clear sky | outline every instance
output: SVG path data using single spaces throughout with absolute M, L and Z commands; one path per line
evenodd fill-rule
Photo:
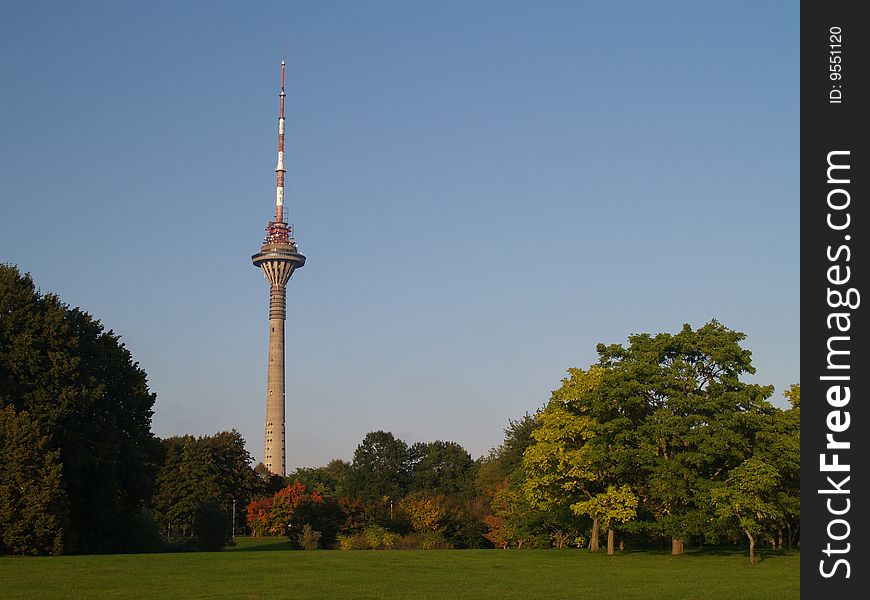
M 287 49 L 287 202 L 306 263 L 288 285 L 287 358 L 288 468 L 320 465 L 335 457 L 348 459 L 366 432 L 384 428 L 409 441 L 455 440 L 477 457 L 500 442 L 506 421 L 543 406 L 569 366 L 586 367 L 596 360 L 595 344 L 624 342 L 630 333 L 676 331 L 684 321 L 698 327 L 712 318 L 745 333 L 758 373 L 748 380 L 775 384 L 774 403 L 799 375 L 799 18 L 797 1 L 650 2 L 349 1 L 222 4 L 218 2 L 7 2 L 0 18 L 0 259 L 32 273 L 37 285 L 88 311 L 121 335 L 158 395 L 153 423 L 156 435 L 207 434 L 236 427 L 257 460 L 262 458 L 266 371 L 268 285 L 251 263 L 273 209 L 281 48 Z

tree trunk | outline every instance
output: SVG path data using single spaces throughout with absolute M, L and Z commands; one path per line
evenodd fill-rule
M 777 549 L 782 549 L 783 547 L 783 532 L 782 527 L 778 527 L 777 530 Z
M 599 552 L 599 522 L 597 516 L 593 521 L 593 526 L 589 544 L 589 548 L 590 552 Z
M 792 528 L 790 523 L 787 523 L 787 535 L 788 549 L 791 550 L 793 549 L 794 539 L 794 532 Z
M 625 547 L 624 543 L 624 539 L 620 539 L 619 544 L 619 549 L 621 552 L 624 551 Z
M 607 541 L 607 554 L 611 556 L 614 555 L 615 551 L 614 541 L 615 539 L 615 532 L 613 528 L 608 528 Z
M 750 563 L 755 565 L 755 553 L 754 555 L 755 540 L 753 536 L 747 531 L 746 533 L 748 537 L 750 545 Z
M 684 544 L 683 539 L 674 537 L 672 540 L 672 555 L 683 555 L 684 551 Z

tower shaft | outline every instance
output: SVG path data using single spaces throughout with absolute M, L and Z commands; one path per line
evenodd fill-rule
M 286 284 L 278 283 L 270 285 L 269 341 L 268 354 L 266 416 L 264 443 L 264 463 L 272 472 L 282 475 L 286 474 L 285 431 L 285 328 Z

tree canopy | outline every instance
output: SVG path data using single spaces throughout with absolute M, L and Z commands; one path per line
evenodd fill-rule
M 150 429 L 155 396 L 148 388 L 145 372 L 140 368 L 118 336 L 82 310 L 65 305 L 57 296 L 38 292 L 30 276 L 9 265 L 0 265 L 0 408 L 7 410 L 8 422 L 21 421 L 16 432 L 38 438 L 60 468 L 60 491 L 66 500 L 51 506 L 66 506 L 62 511 L 43 504 L 52 515 L 63 540 L 51 546 L 70 552 L 104 552 L 122 548 L 130 542 L 125 535 L 126 527 L 152 493 L 157 445 Z M 24 439 L 16 439 L 6 444 L 23 445 Z M 0 523 L 4 530 L 12 524 Z M 44 544 L 35 545 L 45 552 Z
M 726 490 L 745 489 L 749 480 L 766 484 L 776 481 L 776 491 L 765 488 L 765 502 L 779 507 L 776 511 L 765 509 L 768 519 L 778 516 L 781 525 L 796 527 L 795 515 L 799 513 L 799 436 L 799 386 L 786 393 L 796 408 L 781 412 L 767 401 L 773 387 L 741 382 L 740 376 L 754 372 L 750 352 L 739 345 L 745 336 L 713 320 L 697 330 L 686 324 L 678 333 L 640 334 L 630 336 L 628 346 L 598 344 L 599 362 L 586 371 L 573 368 L 537 419 L 541 427 L 532 433 L 535 443 L 525 451 L 526 478 L 523 485 L 528 499 L 537 507 L 569 506 L 578 516 L 585 514 L 593 519 L 591 548 L 595 549 L 599 521 L 608 529 L 608 550 L 612 553 L 613 527 L 627 523 L 626 530 L 672 538 L 672 552 L 681 554 L 685 538 L 717 537 L 718 532 L 709 524 L 728 515 L 726 498 L 736 497 Z M 773 467 L 775 476 L 760 468 L 749 468 L 761 464 Z M 719 508 L 714 510 L 713 497 L 720 498 Z M 747 476 L 764 472 L 765 478 Z
M 251 466 L 252 459 L 245 447 L 244 440 L 236 430 L 198 437 L 189 436 L 174 437 L 161 441 L 166 457 L 158 476 L 156 490 L 152 502 L 155 516 L 165 534 L 191 535 L 194 531 L 198 514 L 203 512 L 202 506 L 209 505 L 207 516 L 213 521 L 217 510 L 224 511 L 224 528 L 228 531 L 234 502 L 241 523 L 245 508 L 261 483 Z
M 368 433 L 354 452 L 350 475 L 350 487 L 352 494 L 367 499 L 376 499 L 386 497 L 399 499 L 406 493 L 410 482 L 410 459 L 409 448 L 403 440 L 395 438 L 392 433 L 379 430 Z

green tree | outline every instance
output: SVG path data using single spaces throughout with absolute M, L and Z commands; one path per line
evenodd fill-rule
M 160 470 L 157 481 L 157 491 L 152 500 L 154 512 L 165 534 L 192 535 L 197 511 L 201 505 L 214 504 L 223 510 L 230 513 L 235 499 L 238 523 L 245 517 L 244 510 L 260 484 L 257 475 L 251 467 L 251 457 L 245 448 L 244 440 L 238 432 L 234 431 L 199 437 L 187 436 L 169 438 L 163 441 L 165 460 Z
M 595 522 L 601 523 L 608 532 L 607 541 L 607 555 L 614 555 L 615 549 L 614 545 L 615 527 L 616 523 L 625 523 L 635 518 L 638 500 L 628 485 L 623 485 L 618 488 L 610 484 L 604 492 L 597 494 L 592 498 L 575 503 L 570 507 L 574 512 L 581 515 L 586 514 L 593 518 Z
M 315 491 L 300 499 L 290 519 L 290 527 L 288 533 L 292 546 L 301 541 L 298 535 L 307 525 L 320 534 L 319 541 L 320 547 L 329 548 L 335 544 L 336 537 L 345 520 L 345 516 L 334 497 L 322 497 Z M 292 537 L 292 532 L 296 532 L 296 538 Z
M 104 330 L 100 322 L 78 308 L 68 308 L 56 295 L 38 293 L 29 275 L 21 275 L 15 267 L 0 264 L 0 409 L 11 405 L 17 413 L 27 412 L 46 440 L 46 448 L 57 452 L 61 466 L 61 484 L 68 501 L 68 517 L 63 528 L 63 548 L 65 552 L 106 552 L 128 547 L 126 530 L 152 492 L 157 444 L 150 430 L 154 395 L 148 389 L 146 375 L 114 332 Z
M 539 510 L 529 503 L 521 488 L 517 485 L 506 481 L 494 494 L 491 502 L 492 514 L 486 521 L 491 528 L 486 537 L 495 545 L 503 548 L 514 547 L 519 549 L 526 548 L 549 548 L 550 528 L 553 516 L 547 511 Z
M 298 481 L 304 484 L 307 489 L 319 492 L 325 496 L 339 497 L 347 494 L 351 467 L 349 463 L 340 459 L 333 459 L 326 466 L 311 468 L 300 467 L 286 476 L 286 482 Z
M 585 511 L 574 508 L 594 500 L 596 494 L 604 490 L 605 482 L 608 478 L 607 465 L 602 458 L 607 449 L 600 446 L 595 430 L 598 424 L 594 415 L 593 393 L 600 384 L 604 370 L 594 365 L 587 371 L 574 368 L 568 370 L 569 377 L 562 380 L 560 388 L 554 391 L 544 410 L 537 415 L 538 428 L 531 433 L 534 443 L 527 448 L 524 455 L 525 478 L 522 485 L 527 498 L 532 505 L 542 510 L 571 508 L 576 515 L 588 514 L 593 520 L 589 546 L 591 551 L 598 551 L 599 525 L 599 511 Z
M 764 428 L 775 410 L 766 400 L 772 392 L 773 387 L 743 383 L 739 379 L 741 375 L 755 372 L 749 351 L 739 346 L 745 335 L 712 321 L 696 330 L 686 324 L 678 334 L 642 334 L 629 336 L 629 346 L 598 344 L 599 363 L 605 370 L 597 395 L 598 434 L 611 440 L 613 450 L 610 470 L 619 472 L 619 479 L 636 489 L 646 509 L 656 517 L 658 524 L 672 539 L 672 553 L 681 555 L 686 536 L 703 533 L 695 528 L 705 521 L 700 514 L 707 511 L 710 490 L 734 468 L 753 453 L 758 432 Z
M 272 472 L 261 462 L 254 467 L 254 471 L 257 478 L 256 483 L 255 495 L 270 497 L 285 487 L 288 483 L 286 478 Z
M 734 519 L 748 537 L 750 562 L 754 564 L 755 560 L 754 550 L 757 539 L 767 523 L 775 520 L 781 515 L 775 499 L 780 477 L 776 469 L 758 457 L 751 457 L 730 472 L 725 484 L 713 490 L 711 496 L 718 515 L 726 519 Z
M 411 491 L 420 491 L 462 498 L 468 498 L 473 494 L 476 466 L 469 453 L 458 443 L 449 441 L 445 442 L 441 440 L 427 443 L 420 442 L 413 444 L 409 450 L 409 459 L 411 464 L 410 487 Z
M 793 384 L 784 394 L 791 404 L 788 410 L 777 410 L 772 416 L 768 427 L 759 432 L 756 453 L 768 464 L 775 468 L 780 476 L 775 501 L 779 510 L 779 518 L 776 525 L 778 547 L 783 547 L 783 531 L 785 531 L 788 547 L 792 548 L 799 530 L 800 520 L 800 384 Z
M 491 495 L 496 488 L 502 485 L 505 480 L 522 467 L 524 454 L 526 450 L 534 441 L 532 433 L 540 426 L 534 415 L 527 413 L 521 418 L 516 420 L 509 418 L 508 425 L 504 430 L 504 442 L 491 450 L 488 454 L 478 460 L 477 487 L 479 493 Z
M 194 515 L 192 529 L 196 546 L 199 550 L 212 552 L 221 550 L 231 543 L 231 536 L 230 513 L 214 502 L 206 502 L 197 505 Z
M 407 490 L 410 482 L 410 458 L 408 446 L 405 442 L 394 437 L 392 433 L 381 431 L 375 431 L 367 434 L 354 453 L 349 480 L 350 494 L 364 499 L 401 498 Z
M 508 425 L 504 430 L 504 442 L 479 460 L 476 485 L 479 495 L 470 505 L 477 505 L 475 512 L 488 527 L 487 540 L 498 547 L 545 547 L 552 529 L 558 529 L 564 527 L 557 510 L 543 511 L 530 504 L 523 493 L 523 482 L 526 477 L 523 457 L 528 447 L 534 443 L 533 433 L 540 425 L 534 415 L 526 413 L 521 419 L 509 420 Z
M 50 449 L 48 437 L 40 433 L 38 425 L 32 420 L 27 412 L 17 413 L 11 405 L 0 410 L 0 554 L 61 554 L 63 550 L 63 528 L 68 522 L 67 498 L 62 486 L 61 476 L 60 451 Z

